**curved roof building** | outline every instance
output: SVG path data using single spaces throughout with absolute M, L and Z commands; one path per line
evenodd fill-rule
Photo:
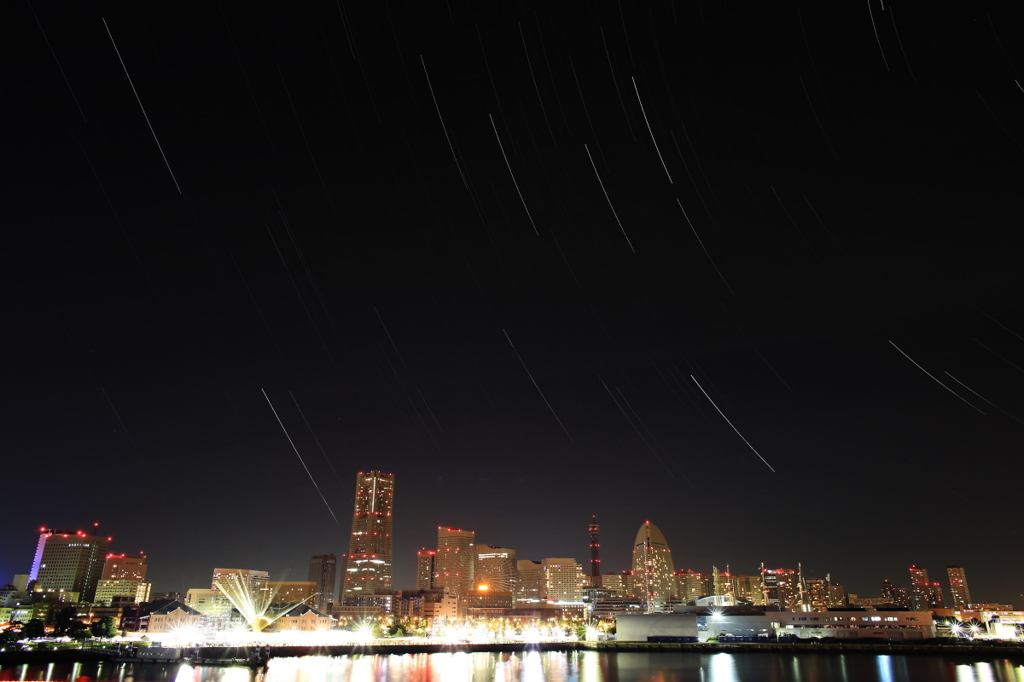
M 675 595 L 674 565 L 670 550 L 664 536 L 658 528 L 648 521 L 641 526 L 636 537 L 633 554 L 634 588 L 635 596 L 643 601 L 648 612 L 657 610 Z

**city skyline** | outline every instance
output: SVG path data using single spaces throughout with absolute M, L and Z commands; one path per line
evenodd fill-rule
M 1022 101 L 1013 65 L 1024 59 L 1002 9 L 971 6 L 958 15 L 854 5 L 619 3 L 321 3 L 274 13 L 218 8 L 197 17 L 175 5 L 57 2 L 12 4 L 5 26 L 10 124 L 5 157 L 6 331 L 0 343 L 6 397 L 2 449 L 10 480 L 0 525 L 0 577 L 28 572 L 39 526 L 100 531 L 118 554 L 146 555 L 155 590 L 206 585 L 210 566 L 256 566 L 282 579 L 304 579 L 311 555 L 348 555 L 356 473 L 388 470 L 398 477 L 392 545 L 394 587 L 416 585 L 416 550 L 434 548 L 438 526 L 472 530 L 478 542 L 517 550 L 517 561 L 573 557 L 588 572 L 590 517 L 599 519 L 602 573 L 628 569 L 637 527 L 649 519 L 664 533 L 679 569 L 786 567 L 874 595 L 882 578 L 904 587 L 911 564 L 927 568 L 934 583 L 950 564 L 967 567 L 973 599 L 1021 603 L 1023 549 L 1014 524 L 1024 428 L 1024 304 L 1017 292 Z
M 796 562 L 797 569 L 767 567 L 762 563 L 756 570 L 720 571 L 714 564 L 707 573 L 674 565 L 666 539 L 658 528 L 648 521 L 641 525 L 632 546 L 631 569 L 601 573 L 601 577 L 613 576 L 617 581 L 627 572 L 632 591 L 640 601 L 658 609 L 671 597 L 686 602 L 702 595 L 730 595 L 751 600 L 754 579 L 764 593 L 753 598 L 786 609 L 804 597 L 812 605 L 814 585 L 821 582 L 822 599 L 832 599 L 832 585 L 838 585 L 839 595 L 854 595 L 868 603 L 891 603 L 919 610 L 950 607 L 959 609 L 970 604 L 1017 604 L 1004 599 L 971 600 L 965 568 L 955 565 L 946 565 L 946 582 L 930 581 L 927 568 L 912 564 L 908 569 L 907 588 L 883 578 L 880 589 L 849 589 L 847 585 L 867 585 L 870 579 L 861 574 L 849 576 L 850 580 L 831 580 L 829 571 L 805 571 L 801 562 Z M 562 562 L 570 562 L 581 586 L 595 579 L 576 558 L 517 559 L 517 550 L 476 542 L 475 532 L 439 526 L 437 550 L 418 550 L 412 562 L 416 576 L 410 584 L 375 588 L 387 593 L 400 590 L 445 588 L 463 596 L 480 589 L 515 592 L 516 585 L 537 591 L 537 585 L 529 586 L 530 580 L 546 582 L 549 563 L 560 570 Z M 147 556 L 108 553 L 94 573 L 117 592 L 149 596 L 153 584 L 144 582 L 149 568 Z M 320 584 L 332 585 L 329 566 L 334 566 L 334 555 L 313 555 L 309 560 L 309 581 L 286 583 L 288 572 L 276 581 L 263 569 L 213 568 L 213 590 L 224 574 L 238 574 L 254 584 L 296 585 L 313 590 L 315 603 L 326 605 L 327 598 L 320 590 Z M 33 567 L 46 555 L 46 539 L 55 534 L 62 544 L 56 552 L 51 548 L 49 556 L 64 555 L 66 539 L 91 538 L 82 531 L 61 531 L 43 527 Z M 40 584 L 45 589 L 70 589 L 62 585 L 81 580 L 80 570 L 63 571 L 49 584 Z M 357 475 L 357 499 L 361 488 L 374 493 L 379 472 Z M 592 549 L 597 516 L 592 516 L 586 531 Z M 195 591 L 198 585 L 153 591 L 159 593 Z M 354 527 L 362 528 L 369 513 L 354 514 Z M 393 492 L 393 474 L 385 474 L 392 485 L 381 492 L 390 499 Z M 519 576 L 525 565 L 538 575 L 531 579 Z M 342 604 L 346 593 L 339 587 L 336 603 Z M 451 553 L 449 558 L 435 564 L 437 554 Z M 369 496 L 358 509 L 373 506 Z M 563 589 L 568 580 L 563 576 L 558 579 Z M 134 590 L 122 589 L 130 582 Z M 352 541 L 359 542 L 354 530 Z M 31 570 L 25 579 L 33 580 Z M 346 564 L 342 556 L 342 572 Z

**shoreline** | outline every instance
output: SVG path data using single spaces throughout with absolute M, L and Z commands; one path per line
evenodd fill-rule
M 1010 655 L 1024 657 L 1024 646 L 1005 643 L 956 643 L 936 642 L 892 643 L 880 641 L 865 642 L 751 643 L 675 643 L 606 641 L 599 642 L 481 643 L 427 643 L 359 644 L 325 646 L 229 647 L 188 647 L 154 650 L 153 654 L 167 652 L 167 656 L 127 657 L 120 652 L 98 649 L 67 649 L 0 652 L 0 665 L 48 663 L 103 662 L 130 663 L 183 663 L 195 665 L 216 665 L 262 667 L 272 658 L 294 658 L 308 656 L 340 656 L 396 654 L 465 653 L 485 652 L 504 653 L 520 653 L 532 651 L 595 651 L 605 653 L 656 653 L 671 652 L 704 653 L 870 654 L 879 655 Z M 270 655 L 260 656 L 264 651 Z

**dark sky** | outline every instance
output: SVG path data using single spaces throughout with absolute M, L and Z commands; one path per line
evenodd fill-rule
M 943 578 L 946 564 L 965 566 L 975 600 L 1021 603 L 1020 456 L 1024 433 L 1024 334 L 1018 246 L 1024 103 L 1017 70 L 1024 62 L 1001 5 L 963 5 L 954 14 L 911 5 L 773 2 L 306 2 L 277 5 L 69 2 L 11 4 L 4 27 L 5 61 L 3 425 L 4 514 L 0 514 L 0 581 L 28 570 L 38 526 L 82 527 L 98 521 L 118 552 L 147 551 L 156 591 L 206 587 L 214 566 L 239 566 L 304 580 L 309 554 L 344 551 L 356 471 L 380 468 L 396 474 L 395 587 L 413 587 L 415 549 L 434 546 L 438 524 L 476 530 L 478 541 L 515 548 L 521 558 L 587 557 L 589 516 L 601 521 L 605 569 L 626 569 L 635 532 L 648 519 L 664 532 L 680 569 L 796 567 L 874 597 L 883 577 L 906 586 L 911 562 Z M 291 447 L 261 391 L 265 389 L 311 475 Z M 730 427 L 701 387 L 770 467 Z

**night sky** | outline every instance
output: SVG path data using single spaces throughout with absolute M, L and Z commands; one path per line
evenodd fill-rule
M 274 578 L 305 579 L 310 554 L 345 552 L 356 472 L 379 468 L 395 473 L 395 588 L 414 587 L 415 550 L 435 547 L 438 524 L 477 531 L 477 541 L 514 548 L 522 559 L 570 555 L 586 565 L 590 515 L 601 523 L 605 571 L 627 569 L 635 531 L 648 519 L 664 531 L 678 568 L 752 574 L 762 562 L 836 580 L 864 596 L 876 596 L 883 577 L 908 586 L 907 566 L 917 562 L 945 583 L 946 564 L 965 566 L 974 601 L 1024 604 L 1019 523 L 1024 433 L 1024 336 L 1019 249 L 1024 93 L 1018 83 L 1024 59 L 1000 4 L 961 4 L 955 13 L 911 4 L 598 0 L 594 2 L 306 2 L 282 4 L 23 2 L 6 7 L 4 166 L 3 512 L 0 516 L 0 583 L 29 570 L 38 527 L 83 528 L 97 521 L 116 552 L 147 552 L 155 591 L 207 587 L 215 565 L 269 570 Z M 299 453 L 294 451 L 261 390 L 265 390 Z

